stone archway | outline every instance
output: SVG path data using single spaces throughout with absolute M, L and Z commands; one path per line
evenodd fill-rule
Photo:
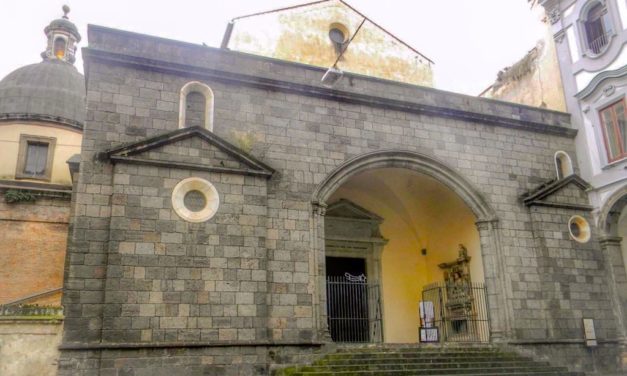
M 462 198 L 475 214 L 479 222 L 496 220 L 496 214 L 479 192 L 460 174 L 442 162 L 432 157 L 411 151 L 395 150 L 383 150 L 362 155 L 347 161 L 335 169 L 322 181 L 314 192 L 312 199 L 314 205 L 323 204 L 337 188 L 352 176 L 363 171 L 382 168 L 404 168 L 428 175 L 434 178 L 450 188 Z
M 621 337 L 623 346 L 627 348 L 627 296 L 625 293 L 627 286 L 627 186 L 624 186 L 612 194 L 601 209 L 598 217 L 597 226 L 601 233 L 599 241 L 602 250 L 605 254 L 606 260 L 608 260 L 608 275 L 610 292 L 614 300 L 614 309 L 619 325 L 619 336 Z
M 618 231 L 617 224 L 620 214 L 627 206 L 627 186 L 624 186 L 612 194 L 601 209 L 599 213 L 597 225 L 604 236 L 619 236 Z
M 312 251 L 312 260 L 316 277 L 313 289 L 319 292 L 314 295 L 314 313 L 319 319 L 317 323 L 320 337 L 328 340 L 326 324 L 326 316 L 324 222 L 327 201 L 336 190 L 353 176 L 371 170 L 388 168 L 405 169 L 426 175 L 438 181 L 458 195 L 473 213 L 477 219 L 476 225 L 480 236 L 480 245 L 488 297 L 488 308 L 490 312 L 492 341 L 496 341 L 509 336 L 510 326 L 509 321 L 513 314 L 506 295 L 508 290 L 506 286 L 496 212 L 492 209 L 481 193 L 462 175 L 444 163 L 430 156 L 410 151 L 396 150 L 383 150 L 362 155 L 347 161 L 332 171 L 318 186 L 312 196 Z

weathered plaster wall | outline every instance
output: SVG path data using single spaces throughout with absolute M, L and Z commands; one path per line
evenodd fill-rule
M 431 283 L 444 281 L 442 270 L 437 266 L 441 263 L 454 261 L 458 256 L 458 247 L 460 243 L 465 245 L 471 257 L 471 277 L 473 282 L 484 282 L 484 275 L 478 234 L 475 224 L 476 218 L 461 199 L 455 193 L 434 179 L 405 170 L 395 169 L 381 169 L 370 171 L 354 177 L 338 189 L 328 201 L 333 202 L 341 198 L 348 199 L 384 218 L 380 227 L 383 237 L 389 240 L 382 252 L 382 273 L 384 328 L 384 340 L 391 343 L 406 343 L 417 342 L 419 322 L 418 303 L 422 298 L 423 287 Z M 421 255 L 421 249 L 427 249 L 427 255 Z
M 353 35 L 364 18 L 337 0 L 318 4 L 244 18 L 236 19 L 228 48 L 232 50 L 328 68 L 332 66 L 338 56 L 335 48 L 329 37 L 329 32 L 332 24 L 341 23 L 348 31 L 347 38 Z M 434 86 L 430 62 L 369 21 L 366 21 L 353 40 L 338 64 L 338 68 L 344 71 L 419 85 Z
M 543 40 L 539 41 L 532 51 L 512 66 L 508 67 L 508 71 L 504 72 L 502 80 L 497 80 L 490 89 L 481 96 L 510 102 L 562 111 L 566 111 L 566 103 L 564 95 L 556 49 L 554 39 L 548 27 L 547 32 Z M 512 74 L 514 70 L 519 70 L 521 74 Z
M 61 321 L 15 320 L 0 320 L 0 373 L 4 376 L 52 376 L 56 375 L 59 356 L 58 346 L 61 341 L 63 327 Z
M 26 135 L 50 137 L 56 138 L 56 144 L 54 152 L 51 178 L 50 183 L 71 186 L 71 180 L 70 172 L 66 162 L 72 155 L 80 153 L 80 149 L 82 136 L 79 131 L 73 131 L 43 124 L 29 123 L 4 122 L 0 124 L 0 159 L 2 162 L 0 165 L 0 179 L 14 179 L 16 174 L 20 137 L 21 134 Z
M 0 251 L 0 304 L 17 299 L 56 288 L 61 288 L 63 281 L 63 272 L 68 232 L 69 210 L 69 197 L 65 199 L 39 198 L 36 202 L 20 203 L 5 203 L 4 196 L 0 191 Z M 61 298 L 59 293 L 30 302 L 47 305 L 59 305 Z

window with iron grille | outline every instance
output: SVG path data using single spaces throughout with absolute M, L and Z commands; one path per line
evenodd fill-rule
M 627 157 L 627 118 L 624 98 L 610 105 L 601 110 L 600 113 L 601 122 L 605 145 L 609 162 L 613 162 Z

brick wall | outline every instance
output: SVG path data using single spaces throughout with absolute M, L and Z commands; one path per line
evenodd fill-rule
M 7 204 L 4 200 L 4 196 L 0 192 L 0 252 L 0 304 L 56 288 L 61 288 L 63 283 L 63 269 L 67 241 L 69 214 L 69 200 L 61 199 L 39 199 L 35 202 L 29 203 L 15 203 Z M 60 305 L 60 293 L 50 297 L 45 297 L 28 302 L 49 305 Z

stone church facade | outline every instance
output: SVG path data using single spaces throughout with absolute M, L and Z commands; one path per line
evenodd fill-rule
M 353 179 L 386 170 L 392 177 L 415 175 L 440 186 L 464 206 L 474 222 L 460 230 L 453 229 L 461 215 L 450 214 L 438 229 L 446 239 L 469 231 L 477 240 L 468 250 L 485 283 L 489 316 L 489 342 L 517 347 L 579 370 L 615 371 L 620 367 L 624 341 L 627 281 L 620 250 L 607 245 L 592 225 L 584 181 L 577 176 L 578 166 L 571 166 L 571 174 L 556 177 L 555 152 L 574 154 L 574 132 L 568 114 L 461 95 L 348 73 L 330 89 L 320 83 L 325 69 L 90 25 L 89 46 L 83 52 L 87 90 L 87 116 L 83 136 L 80 172 L 73 200 L 71 227 L 66 262 L 63 300 L 65 320 L 58 375 L 158 375 L 172 374 L 239 375 L 265 374 L 280 365 L 308 360 L 331 344 L 327 314 L 325 213 L 339 199 L 348 199 L 389 221 L 398 213 L 387 217 L 353 192 L 368 189 L 369 179 L 347 186 Z M 582 319 L 593 319 L 597 343 L 593 351 L 586 346 Z M 387 286 L 403 276 L 385 272 L 387 245 L 382 245 L 382 283 Z M 418 317 L 419 295 L 404 303 L 383 289 L 383 301 L 413 306 Z M 401 313 L 394 320 L 417 320 Z M 396 343 L 392 334 L 377 340 Z M 391 247 L 395 239 L 382 227 Z

